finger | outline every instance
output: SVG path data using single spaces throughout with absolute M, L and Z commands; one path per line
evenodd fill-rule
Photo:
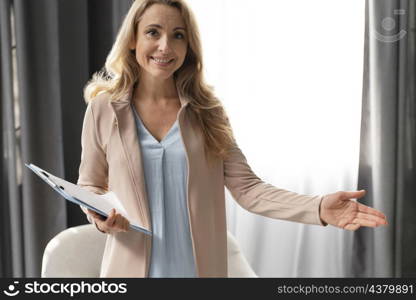
M 387 224 L 387 220 L 384 218 L 383 218 L 373 215 L 359 212 L 358 214 L 357 212 L 357 218 L 367 219 L 368 220 L 373 221 L 377 223 L 377 225 L 383 225 Z
M 98 216 L 92 216 L 92 217 L 96 223 L 100 223 L 105 221 L 104 220 Z
M 121 215 L 122 223 L 122 230 L 125 232 L 127 232 L 129 228 L 129 221 L 125 218 L 122 216 Z
M 359 191 L 347 191 L 343 192 L 344 199 L 358 199 L 363 197 L 366 193 L 366 191 L 365 190 L 361 190 Z
M 96 211 L 89 209 L 87 209 L 88 214 L 92 215 L 93 216 L 99 215 Z
M 378 224 L 374 221 L 372 221 L 365 219 L 359 218 L 355 218 L 352 222 L 352 223 L 357 224 L 359 224 L 361 226 L 372 227 L 376 227 L 377 225 Z
M 94 211 L 93 213 L 89 213 L 89 215 L 91 215 L 94 219 L 105 220 L 105 217 L 98 213 Z
M 120 223 L 121 223 L 120 227 L 121 225 L 121 230 L 125 232 L 127 228 L 127 224 L 126 220 L 122 215 L 120 219 L 121 219 Z
M 365 205 L 358 203 L 358 210 L 365 213 L 377 216 L 381 218 L 387 219 L 385 215 L 380 211 Z
M 110 212 L 110 213 L 106 221 L 106 225 L 109 227 L 113 227 L 113 225 L 115 221 L 116 217 L 116 213 L 114 207 Z
M 360 229 L 360 225 L 359 224 L 355 224 L 349 223 L 351 224 L 347 224 L 344 228 L 344 229 L 354 231 L 358 229 L 359 227 Z
M 94 218 L 94 222 L 95 221 L 97 227 L 101 230 L 107 233 L 108 233 L 108 227 L 106 225 L 105 221 L 98 218 Z
M 121 214 L 117 214 L 116 219 L 114 224 L 114 228 L 120 231 L 124 231 L 124 222 L 123 218 L 124 219 L 122 215 Z
M 129 231 L 130 225 L 129 221 L 127 219 L 123 219 L 125 220 L 125 230 L 126 232 Z

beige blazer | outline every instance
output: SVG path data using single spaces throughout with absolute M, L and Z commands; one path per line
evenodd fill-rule
M 299 194 L 278 188 L 264 182 L 254 174 L 240 149 L 235 145 L 229 158 L 223 161 L 219 159 L 212 165 L 208 165 L 204 157 L 203 136 L 188 106 L 189 99 L 180 95 L 181 107 L 178 113 L 179 126 L 187 157 L 188 169 L 187 196 L 190 228 L 197 273 L 199 277 L 227 277 L 227 234 L 224 185 L 240 206 L 253 213 L 272 218 L 325 226 L 319 215 L 319 207 L 323 196 L 309 196 Z M 133 112 L 130 105 L 132 91 L 116 101 L 110 101 L 108 93 L 100 94 L 87 105 L 82 132 L 82 153 L 77 184 L 99 194 L 114 191 L 131 216 L 142 226 L 152 232 L 152 227 L 148 201 L 145 186 L 142 159 Z M 151 253 L 152 239 L 143 233 L 131 231 L 107 235 L 100 273 L 100 277 L 148 277 L 149 259 Z

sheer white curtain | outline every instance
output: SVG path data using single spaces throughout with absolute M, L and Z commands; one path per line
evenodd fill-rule
M 215 87 L 216 93 L 223 102 L 229 115 L 238 143 L 256 174 L 265 181 L 279 187 L 305 194 L 323 194 L 343 190 L 355 190 L 357 186 L 364 33 L 364 0 L 302 0 L 290 1 L 272 0 L 240 1 L 228 0 L 187 0 L 195 13 L 200 28 L 203 45 L 207 81 Z M 347 277 L 347 267 L 351 260 L 350 254 L 352 233 L 329 226 L 324 228 L 262 217 L 246 211 L 235 202 L 227 191 L 227 214 L 228 228 L 236 237 L 249 262 L 260 277 Z

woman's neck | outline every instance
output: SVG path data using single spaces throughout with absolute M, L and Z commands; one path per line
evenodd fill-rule
M 139 81 L 134 90 L 133 95 L 133 101 L 142 101 L 151 102 L 155 104 L 162 104 L 173 99 L 177 99 L 178 95 L 173 76 L 165 80 L 161 80 L 157 78 L 147 76 L 143 76 Z

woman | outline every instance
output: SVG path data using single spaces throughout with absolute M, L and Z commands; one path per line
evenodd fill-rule
M 223 106 L 203 80 L 201 46 L 195 20 L 187 5 L 181 0 L 136 0 L 127 14 L 105 66 L 107 72 L 95 75 L 84 91 L 88 103 L 82 133 L 82 153 L 78 184 L 96 193 L 115 192 L 131 217 L 153 233 L 152 237 L 128 229 L 128 221 L 114 211 L 105 220 L 91 210 L 85 210 L 91 223 L 107 235 L 100 276 L 109 277 L 227 277 L 227 249 L 224 186 L 228 188 L 235 200 L 248 211 L 268 217 L 324 226 L 328 224 L 349 230 L 355 230 L 362 226 L 374 227 L 387 224 L 385 216 L 380 212 L 349 199 L 363 197 L 364 191 L 335 193 L 323 196 L 307 196 L 277 188 L 264 182 L 253 173 L 235 140 Z

